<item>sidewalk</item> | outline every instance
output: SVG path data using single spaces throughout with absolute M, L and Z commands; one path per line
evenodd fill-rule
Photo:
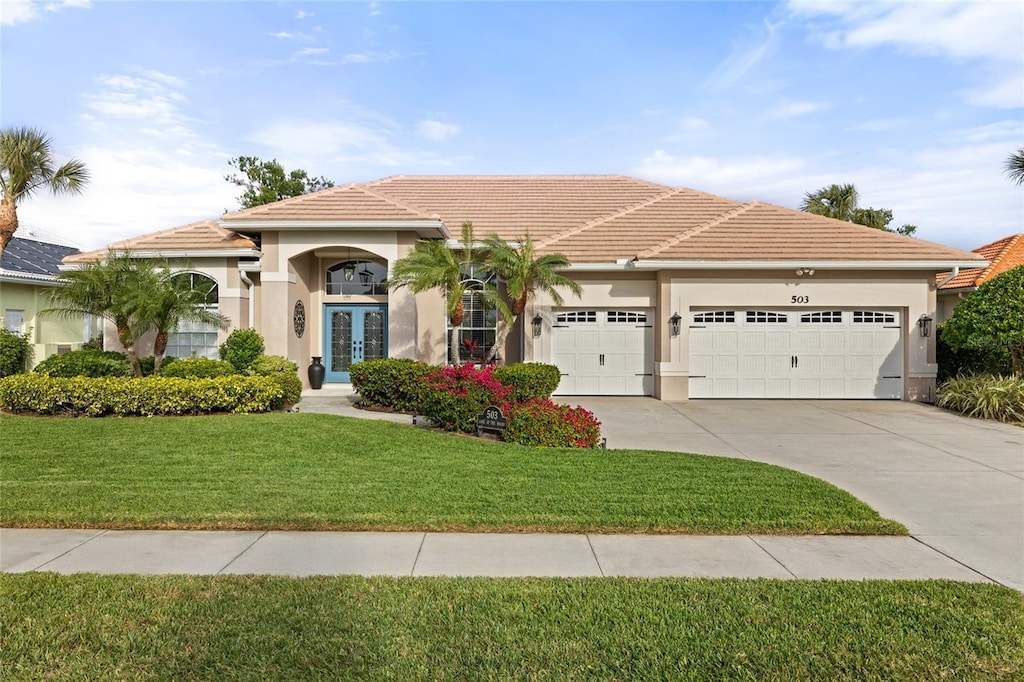
M 886 579 L 949 579 L 974 582 L 991 582 L 984 576 L 910 537 L 820 536 L 692 536 L 374 532 L 209 531 L 138 531 L 35 529 L 0 529 L 0 572 L 50 571 L 67 574 L 80 572 L 158 574 L 379 575 L 398 576 L 575 577 L 589 576 Z

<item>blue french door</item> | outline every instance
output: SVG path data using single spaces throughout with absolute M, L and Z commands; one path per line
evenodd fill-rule
M 324 306 L 325 382 L 345 383 L 350 381 L 349 369 L 352 364 L 365 360 L 386 358 L 386 305 L 350 305 L 328 304 Z

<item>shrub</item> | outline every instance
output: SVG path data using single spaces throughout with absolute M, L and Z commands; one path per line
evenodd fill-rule
M 96 378 L 80 377 L 68 378 L 26 374 L 0 379 L 0 408 L 13 412 L 28 411 L 49 415 L 120 416 L 181 415 L 227 412 L 239 413 L 268 412 L 283 399 L 280 386 L 269 377 L 253 376 L 236 376 L 196 379 L 157 377 L 132 378 L 126 377 L 110 377 Z
M 68 378 L 73 377 L 89 377 L 93 378 L 108 377 L 129 377 L 135 375 L 128 358 L 125 354 L 111 351 L 83 350 L 76 350 L 60 355 L 51 356 L 40 363 L 35 367 L 34 372 L 47 376 Z
M 263 354 L 265 347 L 263 338 L 255 329 L 235 329 L 219 348 L 219 354 L 221 359 L 231 364 L 237 373 L 244 373 L 256 359 Z
M 954 351 L 944 337 L 945 324 L 940 324 L 936 330 L 936 359 L 938 366 L 937 381 L 941 383 L 956 377 L 980 374 L 1003 375 L 1008 376 L 1014 374 L 1009 348 L 1002 346 L 969 347 L 964 346 Z
M 433 424 L 447 431 L 474 432 L 476 419 L 487 406 L 496 405 L 507 411 L 507 401 L 511 389 L 497 381 L 492 374 L 492 368 L 488 366 L 478 370 L 470 363 L 462 365 L 435 369 L 428 375 L 421 403 L 421 411 Z
M 496 368 L 494 372 L 494 377 L 503 384 L 512 388 L 510 400 L 517 403 L 525 402 L 533 398 L 549 398 L 560 382 L 560 370 L 554 365 L 539 363 L 516 363 Z
M 89 339 L 89 340 L 83 343 L 82 348 L 84 350 L 97 350 L 101 351 L 104 350 L 103 345 L 103 335 L 99 335 Z
M 247 372 L 253 375 L 266 376 L 278 383 L 282 390 L 282 404 L 274 407 L 278 408 L 287 405 L 292 405 L 297 403 L 301 400 L 302 382 L 298 375 L 298 364 L 282 356 L 269 356 L 263 355 L 255 359 Z
M 0 377 L 3 377 L 25 372 L 31 353 L 28 334 L 18 334 L 0 326 Z
M 361 401 L 366 405 L 391 409 L 400 412 L 414 412 L 420 410 L 422 397 L 426 387 L 426 377 L 436 369 L 425 363 L 410 359 L 394 358 L 361 361 L 352 365 L 349 371 L 353 388 L 360 396 Z
M 140 365 L 143 376 L 150 376 L 154 375 L 155 365 L 155 356 L 147 356 L 139 358 Z M 162 368 L 168 364 L 176 361 L 178 359 L 173 356 L 164 356 L 162 363 Z
M 937 406 L 960 412 L 969 416 L 1013 423 L 1024 422 L 1024 379 L 1015 377 L 1007 377 L 988 375 L 976 375 L 952 379 L 939 386 Z
M 585 448 L 596 448 L 600 440 L 600 423 L 591 412 L 583 408 L 557 404 L 546 398 L 534 398 L 524 403 L 518 404 L 512 407 L 503 439 L 508 442 L 531 446 Z
M 185 358 L 163 365 L 161 369 L 161 375 L 166 377 L 189 378 L 207 378 L 227 376 L 237 374 L 234 367 L 227 362 L 219 360 L 213 360 L 205 358 Z

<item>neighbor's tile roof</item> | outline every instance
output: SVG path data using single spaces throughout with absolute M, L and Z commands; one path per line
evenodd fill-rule
M 95 261 L 99 259 L 109 251 L 161 252 L 234 249 L 257 249 L 256 245 L 252 240 L 233 231 L 219 226 L 216 221 L 208 220 L 193 223 L 113 243 L 104 248 L 67 257 L 63 262 L 71 264 Z
M 988 267 L 978 268 L 962 269 L 957 276 L 942 286 L 940 290 L 947 290 L 967 288 L 974 288 L 1002 273 L 1019 266 L 1024 265 L 1024 233 L 1018 233 L 972 250 L 989 261 Z M 937 275 L 936 282 L 941 281 L 952 273 L 947 272 Z
M 59 274 L 59 266 L 63 258 L 80 253 L 79 249 L 69 246 L 51 243 L 29 237 L 20 237 L 15 235 L 8 244 L 0 258 L 0 270 L 15 276 L 25 276 L 29 278 L 38 278 L 55 277 Z

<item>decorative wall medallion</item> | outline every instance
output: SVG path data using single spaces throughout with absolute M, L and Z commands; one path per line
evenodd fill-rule
M 306 322 L 305 307 L 301 300 L 295 303 L 293 315 L 293 322 L 295 335 L 299 338 L 303 336 L 305 329 Z

